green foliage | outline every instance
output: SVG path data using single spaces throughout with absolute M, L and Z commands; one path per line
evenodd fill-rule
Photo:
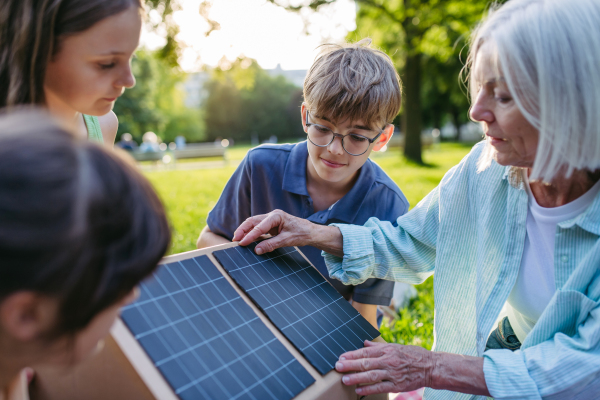
M 272 77 L 263 70 L 254 60 L 240 58 L 232 63 L 223 61 L 221 66 L 213 71 L 213 76 L 206 86 L 208 92 L 208 96 L 204 106 L 207 137 L 211 140 L 218 138 L 230 138 L 247 142 L 251 139 L 252 135 L 257 135 L 260 140 L 264 140 L 273 135 L 280 137 L 298 137 L 304 134 L 301 126 L 299 108 L 301 104 L 301 90 L 281 76 Z
M 390 343 L 397 343 L 405 345 L 414 345 L 423 347 L 430 350 L 433 344 L 434 301 L 433 290 L 433 277 L 429 277 L 425 282 L 420 285 L 416 286 L 418 292 L 417 297 L 411 300 L 407 307 L 400 311 L 395 321 L 384 320 L 380 330 L 383 339 Z
M 137 57 L 132 61 L 132 70 L 136 80 L 135 87 L 127 90 L 115 103 L 114 111 L 119 118 L 119 127 L 117 138 L 123 133 L 130 132 L 139 142 L 144 132 L 153 131 L 165 141 L 173 141 L 175 136 L 182 135 L 186 137 L 188 141 L 200 141 L 204 139 L 204 128 L 201 110 L 187 108 L 184 104 L 184 94 L 180 86 L 185 76 L 178 68 L 174 68 L 160 56 L 159 52 L 153 52 L 142 49 L 136 53 Z
M 235 164 L 226 167 L 191 171 L 177 171 L 155 172 L 146 174 L 159 193 L 166 207 L 174 229 L 173 243 L 169 253 L 178 253 L 195 249 L 195 242 L 200 232 L 206 224 L 206 218 L 208 213 L 216 203 L 227 181 L 236 168 Z M 429 166 L 425 167 L 410 163 L 399 157 L 399 150 L 395 148 L 383 153 L 373 153 L 371 158 L 378 163 L 399 186 L 413 207 L 437 185 L 447 170 L 458 163 L 470 149 L 470 145 L 443 143 L 439 147 L 424 151 L 424 158 Z M 412 300 L 408 307 L 402 310 L 397 321 L 390 326 L 384 325 L 381 329 L 382 337 L 389 342 L 419 345 L 431 349 L 433 338 L 433 279 L 429 278 L 426 282 L 418 286 L 418 297 Z M 243 158 L 248 148 L 237 147 L 228 151 L 228 157 L 234 164 Z
M 464 87 L 458 79 L 468 50 L 468 40 L 470 31 L 483 16 L 490 0 L 476 0 L 467 2 L 460 0 L 434 0 L 430 1 L 408 0 L 402 1 L 358 0 L 357 30 L 349 36 L 352 38 L 358 34 L 362 36 L 371 36 L 376 44 L 393 56 L 402 74 L 406 57 L 412 53 L 421 55 L 421 85 L 420 92 L 422 116 L 422 123 L 426 126 L 440 128 L 447 120 L 458 127 L 468 121 L 468 112 L 469 104 Z

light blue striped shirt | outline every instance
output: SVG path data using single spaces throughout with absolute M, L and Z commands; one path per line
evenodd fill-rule
M 554 269 L 557 292 L 518 351 L 498 350 L 484 351 L 488 336 L 515 283 L 520 266 L 525 239 L 528 198 L 519 170 L 494 164 L 479 174 L 476 164 L 485 143 L 480 143 L 456 166 L 445 175 L 440 184 L 411 211 L 397 219 L 398 226 L 372 218 L 363 226 L 335 224 L 342 232 L 344 245 L 344 259 L 323 252 L 330 275 L 346 284 L 357 284 L 371 277 L 419 284 L 435 272 L 434 288 L 435 302 L 434 350 L 483 357 L 486 383 L 493 397 L 499 399 L 600 399 L 600 194 L 596 197 L 588 209 L 578 216 L 558 225 L 555 240 Z M 445 391 L 426 389 L 425 399 L 466 399 L 479 397 Z

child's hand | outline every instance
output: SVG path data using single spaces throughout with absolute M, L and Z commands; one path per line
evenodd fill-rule
M 10 382 L 10 384 L 0 392 L 0 400 L 29 400 L 29 385 L 32 380 L 34 376 L 34 371 L 30 368 L 24 368 L 14 380 Z
M 239 241 L 240 245 L 245 246 L 258 239 L 261 235 L 269 234 L 274 237 L 261 242 L 255 249 L 256 254 L 263 254 L 281 247 L 310 245 L 339 256 L 343 255 L 342 248 L 342 237 L 338 228 L 314 224 L 307 220 L 290 215 L 280 210 L 276 210 L 267 214 L 259 215 L 249 218 L 240 225 L 234 233 L 233 241 Z

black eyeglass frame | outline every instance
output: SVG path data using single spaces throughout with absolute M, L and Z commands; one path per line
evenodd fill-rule
M 307 137 L 310 142 L 314 145 L 318 147 L 327 147 L 334 141 L 336 137 L 340 137 L 343 149 L 349 154 L 353 156 L 359 156 L 365 153 L 369 150 L 370 145 L 374 143 L 381 135 L 385 131 L 385 127 L 372 139 L 359 134 L 348 134 L 344 135 L 334 132 L 330 129 L 322 125 L 314 123 L 309 123 L 308 120 L 309 111 L 307 109 L 306 114 L 306 119 L 305 124 L 308 132 L 309 127 L 314 125 L 315 126 L 321 127 L 332 132 L 333 136 L 331 141 L 326 145 L 319 145 L 313 142 L 307 132 Z M 369 144 L 366 149 L 366 150 L 361 153 L 357 154 L 352 153 L 347 150 L 344 145 L 344 138 L 349 135 L 358 136 L 367 140 Z

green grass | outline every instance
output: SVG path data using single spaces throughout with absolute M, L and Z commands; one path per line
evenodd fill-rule
M 229 178 L 235 170 L 237 162 L 232 162 L 230 166 L 208 169 L 188 171 L 169 171 L 149 172 L 145 173 L 159 193 L 168 211 L 174 232 L 171 253 L 178 253 L 195 249 L 196 239 L 206 223 L 207 214 L 215 204 Z M 437 185 L 447 170 L 458 163 L 468 152 L 473 145 L 444 143 L 423 152 L 424 166 L 408 162 L 400 156 L 400 149 L 394 148 L 384 153 L 373 153 L 371 158 L 384 169 L 389 176 L 396 182 L 407 198 L 411 206 L 415 205 Z M 402 310 L 396 321 L 390 326 L 384 325 L 381 330 L 383 338 L 389 342 L 419 345 L 430 349 L 433 341 L 433 279 L 431 278 L 418 287 L 418 297 L 412 300 L 408 307 Z M 248 146 L 236 146 L 228 150 L 227 158 L 231 161 L 240 161 L 248 150 Z

